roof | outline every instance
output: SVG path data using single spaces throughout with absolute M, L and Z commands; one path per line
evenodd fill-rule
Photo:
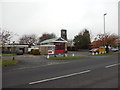
M 116 44 L 120 44 L 120 40 L 116 40 L 115 42 Z
M 28 47 L 28 45 L 3 45 L 6 47 L 14 47 L 12 46 L 17 47 Z M 1 48 L 3 46 L 1 45 L 0 45 Z
M 55 47 L 55 45 L 40 45 L 40 47 L 50 47 L 48 46 L 52 47 Z
M 53 39 L 48 39 L 41 42 L 41 44 L 45 43 L 49 43 L 55 41 L 57 39 L 55 38 L 51 38 Z
M 40 43 L 42 44 L 54 42 L 64 42 L 62 43 L 68 42 L 66 40 L 60 37 L 61 38 L 54 38 L 45 40 Z

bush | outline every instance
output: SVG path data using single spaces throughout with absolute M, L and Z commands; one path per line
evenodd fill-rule
M 32 52 L 33 55 L 40 55 L 39 49 L 33 49 Z

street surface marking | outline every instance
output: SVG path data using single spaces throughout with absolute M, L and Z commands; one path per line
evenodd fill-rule
M 56 77 L 48 79 L 46 79 L 42 80 L 29 83 L 30 85 L 40 83 L 49 81 L 58 79 L 68 77 L 80 74 L 87 73 L 91 71 L 92 70 L 88 70 L 80 72 L 67 75 Z
M 104 67 L 107 68 L 108 68 L 119 65 L 120 63 L 116 64 L 114 64 L 106 66 Z

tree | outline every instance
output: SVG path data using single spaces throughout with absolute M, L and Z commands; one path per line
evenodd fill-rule
M 31 34 L 29 35 L 25 34 L 24 36 L 23 34 L 21 38 L 20 36 L 19 43 L 20 44 L 29 44 L 30 46 L 36 44 L 37 42 L 37 36 L 35 34 Z
M 45 40 L 55 38 L 57 36 L 53 33 L 49 34 L 50 33 L 43 33 L 41 37 L 39 37 L 39 42 L 41 42 Z
M 77 35 L 75 36 L 73 41 L 74 41 L 75 48 L 76 47 L 79 49 L 88 49 L 89 48 L 90 40 L 90 35 L 88 30 L 86 28 L 85 30 L 81 32 Z
M 112 47 L 116 46 L 115 41 L 117 38 L 118 40 L 118 36 L 114 34 L 110 34 L 106 33 L 107 34 L 99 34 L 96 36 L 93 44 L 94 44 L 94 47 L 107 46 L 114 46 Z
M 3 30 L 1 31 L 0 32 L 0 40 L 2 41 L 2 45 L 4 45 L 6 43 L 10 43 L 10 41 L 14 34 L 12 34 L 14 33 L 7 30 Z
M 10 44 L 10 42 L 14 35 L 18 35 L 12 32 L 7 30 L 0 30 L 0 43 L 2 46 L 2 53 L 6 52 L 5 51 L 4 48 L 5 50 L 5 44 Z

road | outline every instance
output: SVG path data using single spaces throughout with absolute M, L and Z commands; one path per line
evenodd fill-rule
M 70 60 L 66 62 L 66 61 L 62 63 L 58 64 L 49 65 L 38 67 L 32 68 L 28 68 L 17 70 L 3 72 L 3 88 L 118 88 L 118 73 L 119 75 L 118 68 L 119 64 L 118 59 L 118 55 L 120 55 L 120 54 L 112 54 L 114 55 L 102 56 L 90 56 L 87 58 L 82 59 L 78 60 Z

